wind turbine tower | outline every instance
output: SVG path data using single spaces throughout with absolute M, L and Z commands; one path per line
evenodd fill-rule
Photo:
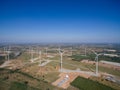
M 31 48 L 30 52 L 31 50 L 31 60 L 33 63 L 33 48 Z
M 73 55 L 72 48 L 71 46 L 71 57 Z
M 6 60 L 8 56 L 8 52 L 6 47 L 4 47 L 4 50 L 5 58 Z M 7 53 L 7 54 L 6 55 L 6 53 Z
M 62 51 L 59 47 L 59 53 L 61 58 L 60 61 L 60 70 L 62 73 L 62 65 L 63 55 L 64 51 Z
M 40 63 L 41 65 L 41 51 L 39 51 L 39 55 Z
M 47 55 L 47 48 L 48 50 L 47 46 L 45 49 L 46 49 L 46 57 Z
M 7 59 L 9 62 L 10 57 L 9 53 L 10 54 L 11 47 L 9 45 L 8 50 L 4 50 L 7 52 Z
M 86 47 L 85 49 L 85 57 L 86 55 Z
M 4 46 L 4 55 L 6 52 L 6 48 Z
M 101 53 L 102 54 L 97 54 L 93 49 L 92 52 L 96 55 L 95 59 L 96 63 L 96 74 L 98 77 L 98 58 L 100 55 L 104 55 Z

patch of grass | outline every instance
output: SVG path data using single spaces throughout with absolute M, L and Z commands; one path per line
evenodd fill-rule
M 19 60 L 27 61 L 30 60 L 31 56 L 29 53 L 27 53 L 23 52 L 20 56 L 17 57 L 18 61 Z
M 0 68 L 0 71 L 6 70 L 4 68 Z
M 0 68 L 0 71 L 9 71 L 5 74 L 9 74 L 18 73 L 24 76 L 28 77 L 32 79 L 34 79 L 38 81 L 40 81 L 40 79 L 33 77 L 33 76 L 23 72 L 18 70 L 13 70 L 2 68 Z
M 89 79 L 85 79 L 85 78 L 79 76 L 79 77 L 76 78 L 71 84 L 71 85 L 76 87 L 80 89 L 81 90 L 116 90 L 112 88 L 108 86 L 107 86 L 95 81 Z
M 15 82 L 13 83 L 12 84 L 10 88 L 10 90 L 27 90 L 27 85 L 23 84 L 24 83 Z
M 59 76 L 58 78 L 59 72 L 50 72 L 43 76 L 43 77 L 46 81 L 50 82 L 50 83 L 55 81 L 55 80 L 59 78 Z
M 37 78 L 29 74 L 22 72 L 18 70 L 15 70 L 14 72 L 11 70 L 7 69 L 1 69 L 1 72 L 4 73 L 5 76 L 9 74 L 10 74 L 11 77 L 14 77 L 6 80 L 3 80 L 4 76 L 3 78 L 1 74 L 0 81 L 0 90 L 61 90 L 63 89 L 50 85 L 52 84 L 46 81 L 50 81 L 49 80 L 51 81 L 55 81 L 53 79 L 55 78 L 52 78 L 56 75 L 58 74 L 56 73 L 46 74 L 44 77 L 46 77 L 44 78 L 48 80 L 43 80 L 41 78 Z M 11 71 L 13 72 L 11 73 L 10 73 Z M 54 74 L 54 76 L 52 75 Z
M 9 90 L 10 86 L 11 85 L 1 80 L 0 81 L 0 90 Z
M 23 83 L 17 82 L 13 82 L 11 85 L 10 89 L 8 90 L 40 90 L 42 89 L 38 89 L 31 87 L 30 87 L 27 85 Z
M 40 79 L 38 79 L 26 73 L 20 71 L 16 72 L 19 73 L 30 78 L 34 79 L 38 81 L 40 81 Z
M 111 68 L 106 68 L 99 66 L 99 71 L 106 72 L 110 74 L 120 76 L 120 71 L 119 70 L 115 70 Z
M 80 61 L 84 59 L 95 60 L 95 54 L 87 54 L 87 56 L 84 56 L 79 54 L 75 54 L 69 57 L 73 58 L 71 59 L 75 61 Z M 114 62 L 120 63 L 120 57 L 116 57 L 102 56 L 102 54 L 99 58 L 99 60 L 104 60 Z
M 69 56 L 73 59 L 71 60 L 80 61 L 84 59 L 87 59 L 94 60 L 95 56 L 94 54 L 90 54 L 86 56 L 80 55 L 81 54 L 76 54 L 71 56 Z

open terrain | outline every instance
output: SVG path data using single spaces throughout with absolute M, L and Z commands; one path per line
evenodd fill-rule
M 19 56 L 15 57 L 13 56 L 9 58 L 10 60 L 3 58 L 6 60 L 0 66 L 0 89 L 5 90 L 54 90 L 77 90 L 83 88 L 84 90 L 88 90 L 88 88 L 91 90 L 98 87 L 98 88 L 98 90 L 119 90 L 120 88 L 120 67 L 118 62 L 118 67 L 117 64 L 105 63 L 101 62 L 104 58 L 100 56 L 99 55 L 98 72 L 98 76 L 96 76 L 96 66 L 95 55 L 91 50 L 91 49 L 97 52 L 97 53 L 101 53 L 103 49 L 102 47 L 89 47 L 89 49 L 86 49 L 86 54 L 83 46 L 83 48 L 75 47 L 71 49 L 71 48 L 67 46 L 63 46 L 61 50 L 63 49 L 64 51 L 62 58 L 62 63 L 61 62 L 61 58 L 60 53 L 58 48 L 54 47 L 48 47 L 48 48 L 47 52 L 44 46 L 38 48 L 34 47 L 32 51 L 26 46 L 27 47 L 19 47 L 25 50 L 21 50 L 21 54 Z M 88 85 L 95 84 L 97 87 L 94 87 L 90 89 Z M 86 89 L 84 86 L 84 82 L 89 82 L 87 86 L 88 86 Z M 83 80 L 83 83 L 79 81 Z M 39 50 L 40 51 L 42 52 L 40 54 Z M 12 53 L 11 51 L 11 55 L 13 55 Z M 81 85 L 77 84 L 81 83 Z M 62 68 L 61 65 L 61 63 L 62 64 Z M 80 86 L 82 85 L 83 87 Z

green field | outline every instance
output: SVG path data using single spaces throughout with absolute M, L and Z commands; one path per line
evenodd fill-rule
M 10 89 L 8 90 L 39 90 L 39 89 L 31 87 L 23 83 L 15 82 L 14 81 L 11 85 Z
M 116 90 L 112 88 L 105 85 L 99 83 L 95 81 L 89 80 L 91 79 L 86 79 L 82 77 L 77 77 L 71 84 L 71 85 L 76 87 L 80 89 L 81 90 Z
M 86 56 L 78 54 L 75 54 L 69 57 L 73 58 L 71 59 L 75 61 L 80 61 L 84 59 L 95 60 L 95 54 L 87 54 Z M 116 57 L 102 56 L 103 55 L 99 56 L 99 60 L 104 60 L 113 62 L 117 62 L 120 63 L 120 57 Z
M 78 54 L 75 54 L 69 57 L 73 58 L 71 59 L 75 61 L 80 61 L 84 59 L 94 60 L 95 56 L 94 54 L 90 54 L 86 56 Z
M 43 90 L 38 88 L 32 87 L 30 86 L 25 83 L 17 82 L 16 81 L 14 82 L 8 83 L 10 82 L 0 81 L 0 90 Z

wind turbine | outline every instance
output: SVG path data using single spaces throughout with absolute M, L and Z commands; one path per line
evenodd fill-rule
M 93 49 L 92 52 L 96 55 L 95 59 L 96 63 L 96 74 L 98 77 L 98 57 L 101 55 L 103 55 L 103 53 L 97 54 Z
M 6 48 L 4 46 L 4 55 L 6 52 Z
M 31 54 L 31 62 L 33 62 L 33 48 L 30 50 Z
M 47 55 L 47 48 L 48 50 L 47 46 L 45 49 L 46 49 L 46 57 Z
M 71 50 L 71 57 L 73 54 L 72 47 L 70 48 Z
M 5 59 L 7 59 L 8 54 L 7 49 L 5 46 L 4 49 Z M 6 55 L 6 53 L 7 53 L 7 54 Z
M 40 65 L 41 63 L 41 50 L 37 53 L 39 53 Z
M 30 45 L 28 49 L 30 49 L 28 51 L 30 55 L 31 51 L 31 50 Z
M 58 51 L 59 49 L 60 58 L 61 56 L 60 63 L 60 70 L 62 73 L 62 65 L 63 55 L 64 51 L 62 51 L 59 47 Z
M 86 47 L 85 49 L 85 57 L 86 55 Z
M 5 50 L 7 53 L 7 59 L 9 62 L 10 56 L 9 58 L 10 50 L 11 50 L 10 45 L 8 49 L 9 50 Z

